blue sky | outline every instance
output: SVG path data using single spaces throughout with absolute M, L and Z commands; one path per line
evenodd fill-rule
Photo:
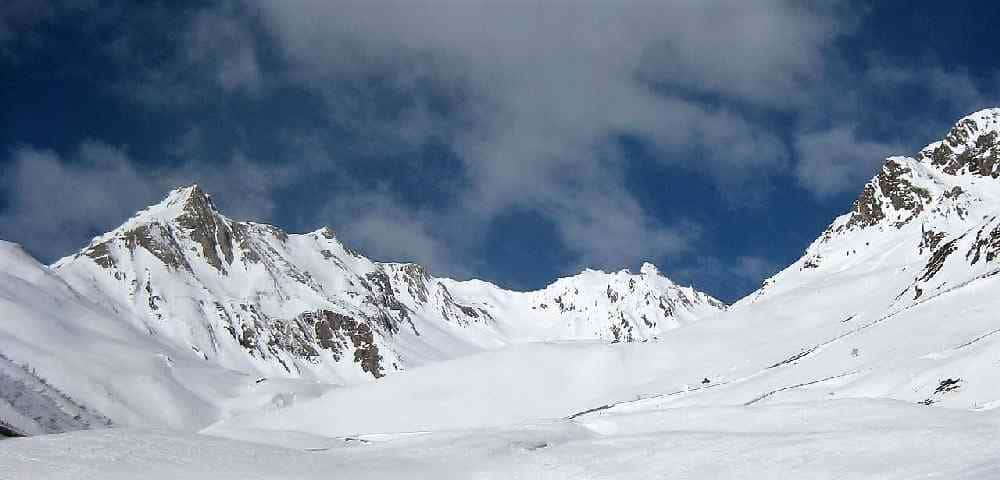
M 843 213 L 888 154 L 907 154 L 940 137 L 956 119 L 977 109 L 1000 105 L 995 25 L 1000 24 L 1000 7 L 993 2 L 828 2 L 744 1 L 626 1 L 338 0 L 171 2 L 7 0 L 0 7 L 0 238 L 20 242 L 46 262 L 73 251 L 179 185 L 198 181 L 235 218 L 270 222 L 295 232 L 331 225 L 345 241 L 377 259 L 422 261 L 439 275 L 484 278 L 512 288 L 535 288 L 587 266 L 617 271 L 651 261 L 670 277 L 732 301 L 753 290 L 768 275 L 794 260 L 837 214 Z

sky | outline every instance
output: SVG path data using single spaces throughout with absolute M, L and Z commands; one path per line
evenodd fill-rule
M 775 0 L 576 0 L 224 0 L 216 2 L 97 0 L 4 0 L 0 13 L 0 238 L 20 243 L 45 263 L 71 253 L 176 187 L 197 182 L 231 218 L 272 223 L 294 233 L 330 225 L 344 242 L 377 260 L 421 262 L 438 276 L 486 279 L 508 288 L 534 289 L 587 267 L 612 271 L 652 262 L 669 277 L 732 302 L 757 288 L 762 280 L 794 261 L 837 215 L 844 213 L 888 155 L 908 155 L 942 136 L 958 118 L 980 109 L 999 105 L 1000 65 L 995 54 L 1000 7 L 996 2 L 844 1 L 798 2 Z

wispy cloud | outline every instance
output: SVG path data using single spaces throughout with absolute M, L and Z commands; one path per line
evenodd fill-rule
M 323 95 L 334 118 L 348 116 L 358 127 L 414 142 L 444 137 L 460 159 L 469 182 L 459 194 L 453 210 L 427 220 L 461 219 L 464 228 L 480 229 L 510 208 L 530 209 L 554 221 L 563 244 L 582 261 L 606 268 L 685 251 L 699 230 L 688 225 L 667 225 L 650 215 L 625 186 L 623 171 L 629 159 L 610 147 L 619 135 L 636 136 L 654 148 L 662 162 L 709 176 L 727 187 L 767 183 L 767 178 L 788 166 L 789 152 L 779 137 L 744 118 L 738 111 L 670 95 L 664 84 L 723 95 L 774 108 L 788 108 L 790 96 L 774 91 L 803 91 L 811 78 L 822 75 L 822 49 L 838 35 L 830 11 L 796 7 L 780 1 L 742 2 L 713 1 L 697 7 L 682 1 L 632 2 L 626 8 L 601 2 L 563 3 L 422 2 L 258 2 L 260 19 L 293 66 L 294 81 Z M 371 114 L 354 102 L 373 77 L 392 93 L 410 100 L 391 118 Z M 450 244 L 462 242 L 437 223 L 432 228 Z M 405 227 L 403 223 L 377 221 L 379 225 Z
M 990 81 L 932 63 L 894 62 L 871 53 L 856 64 L 845 61 L 837 41 L 853 34 L 863 13 L 840 1 L 804 4 L 778 0 L 637 0 L 626 2 L 495 2 L 484 0 L 299 0 L 229 0 L 171 8 L 158 3 L 102 2 L 100 12 L 117 26 L 101 48 L 121 74 L 108 81 L 123 100 L 169 119 L 177 128 L 164 134 L 178 139 L 162 151 L 132 159 L 125 148 L 87 142 L 105 153 L 79 151 L 62 157 L 39 146 L 12 151 L 3 188 L 12 194 L 4 218 L 20 240 L 46 238 L 53 233 L 27 217 L 47 217 L 75 235 L 110 226 L 175 184 L 199 180 L 233 216 L 268 220 L 277 212 L 282 193 L 312 182 L 333 184 L 296 224 L 332 223 L 345 237 L 381 257 L 419 260 L 444 274 L 465 275 L 493 225 L 509 213 L 527 211 L 551 224 L 567 267 L 585 265 L 615 269 L 665 257 L 693 256 L 712 225 L 663 219 L 633 191 L 627 179 L 636 160 L 620 147 L 623 137 L 638 142 L 658 168 L 683 171 L 713 184 L 734 209 L 765 202 L 775 180 L 797 183 L 822 203 L 858 189 L 888 154 L 906 153 L 917 140 L 937 133 L 941 125 L 897 117 L 895 111 L 865 106 L 886 91 L 919 88 L 924 98 L 958 111 L 992 101 Z M 12 2 L 0 6 L 0 44 L 60 15 L 62 2 Z M 61 211 L 45 205 L 43 188 L 81 183 L 80 204 Z M 728 276 L 762 275 L 767 268 L 747 255 Z M 899 138 L 869 132 L 869 126 L 899 122 Z M 270 105 L 215 117 L 213 107 Z M 416 178 L 422 183 L 373 180 L 379 175 Z M 435 171 L 436 155 L 451 161 L 446 172 Z M 145 165 L 171 165 L 154 178 Z M 219 141 L 220 123 L 236 141 Z M 108 181 L 133 183 L 124 189 L 107 188 Z M 255 148 L 260 137 L 270 140 L 270 149 Z M 52 252 L 71 247 L 68 240 L 50 247 Z M 434 191 L 433 205 L 417 197 Z M 299 107 L 285 110 L 286 99 Z
M 114 228 L 142 208 L 157 202 L 171 189 L 184 184 L 199 183 L 216 196 L 228 214 L 237 218 L 269 220 L 274 207 L 275 189 L 283 187 L 295 178 L 289 169 L 282 166 L 266 167 L 237 152 L 228 160 L 211 164 L 197 164 L 187 163 L 170 167 L 141 167 L 124 148 L 97 141 L 85 141 L 70 155 L 64 157 L 50 150 L 20 147 L 3 160 L 5 167 L 0 188 L 7 200 L 6 208 L 0 214 L 0 238 L 24 243 L 44 259 L 53 259 L 81 248 L 89 238 Z
M 797 178 L 801 185 L 818 195 L 825 196 L 857 189 L 857 185 L 864 183 L 875 174 L 888 156 L 898 154 L 906 150 L 900 144 L 876 142 L 857 138 L 854 127 L 843 125 L 827 130 L 800 134 L 796 140 L 796 148 L 799 159 L 795 170 Z

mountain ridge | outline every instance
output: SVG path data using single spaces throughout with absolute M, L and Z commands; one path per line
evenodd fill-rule
M 556 280 L 541 290 L 522 292 L 508 291 L 486 281 L 465 282 L 433 277 L 423 266 L 413 263 L 374 262 L 343 244 L 328 226 L 306 234 L 290 234 L 272 225 L 232 220 L 219 212 L 209 194 L 195 184 L 172 190 L 162 201 L 138 212 L 119 227 L 93 239 L 82 251 L 54 262 L 52 268 L 78 289 L 99 298 L 108 297 L 113 310 L 131 310 L 143 329 L 153 334 L 172 336 L 203 357 L 222 357 L 226 366 L 248 368 L 235 347 L 219 339 L 230 337 L 252 358 L 250 363 L 270 374 L 316 377 L 350 384 L 430 361 L 436 361 L 517 341 L 588 339 L 615 341 L 643 341 L 655 338 L 663 332 L 725 308 L 723 303 L 689 287 L 678 287 L 648 263 L 638 273 L 585 270 L 577 275 Z M 186 322 L 179 332 L 170 322 Z M 350 368 L 351 358 L 361 371 Z M 432 339 L 424 333 L 438 331 Z M 637 305 L 649 306 L 639 313 Z M 618 306 L 620 299 L 631 307 Z

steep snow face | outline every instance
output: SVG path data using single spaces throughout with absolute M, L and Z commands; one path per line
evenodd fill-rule
M 995 274 L 1000 268 L 997 258 L 1000 253 L 1000 151 L 1000 108 L 977 112 L 960 120 L 943 139 L 925 146 L 915 157 L 889 157 L 881 170 L 865 187 L 850 212 L 836 219 L 800 260 L 764 283 L 761 289 L 738 303 L 745 305 L 782 290 L 793 289 L 830 275 L 869 274 L 881 271 L 880 283 L 889 283 L 897 290 L 887 303 L 882 297 L 878 303 L 886 308 L 902 309 L 929 295 L 936 295 L 980 277 Z
M 109 310 L 120 312 L 139 330 L 169 341 L 192 356 L 232 369 L 273 375 L 313 378 L 345 384 L 357 383 L 409 367 L 456 357 L 519 341 L 574 339 L 637 341 L 655 338 L 667 330 L 722 310 L 722 303 L 694 289 L 676 286 L 648 264 L 640 274 L 586 271 L 536 292 L 510 292 L 484 282 L 459 282 L 431 277 L 420 264 L 374 263 L 340 243 L 329 228 L 302 235 L 288 234 L 273 226 L 231 220 L 218 212 L 210 196 L 194 185 L 171 192 L 163 202 L 143 210 L 115 230 L 94 239 L 83 251 L 54 263 L 53 270 L 77 290 L 98 301 Z
M 22 434 L 47 433 L 106 426 L 109 418 L 117 425 L 151 425 L 178 428 L 198 428 L 218 418 L 224 410 L 238 410 L 247 404 L 266 405 L 270 398 L 266 393 L 252 394 L 256 390 L 272 389 L 270 383 L 261 388 L 254 385 L 255 376 L 223 369 L 190 355 L 166 339 L 131 327 L 127 312 L 115 311 L 77 291 L 14 244 L 0 242 L 0 422 Z M 238 396 L 246 397 L 243 404 L 228 406 L 224 402 Z M 317 391 L 316 385 L 305 385 L 300 392 Z
M 989 109 L 962 118 L 942 140 L 926 146 L 914 157 L 892 157 L 866 186 L 850 212 L 836 219 L 799 260 L 763 284 L 761 289 L 733 305 L 726 317 L 734 329 L 751 325 L 784 344 L 786 359 L 776 359 L 773 365 L 787 384 L 771 383 L 771 390 L 758 392 L 770 401 L 776 396 L 801 398 L 809 387 L 783 388 L 823 380 L 844 384 L 827 388 L 837 394 L 880 396 L 965 408 L 984 408 L 1000 400 L 990 362 L 1000 354 L 995 317 L 1000 266 L 1000 175 L 996 164 L 1000 151 L 1000 109 Z M 751 341 L 742 348 L 753 349 Z

